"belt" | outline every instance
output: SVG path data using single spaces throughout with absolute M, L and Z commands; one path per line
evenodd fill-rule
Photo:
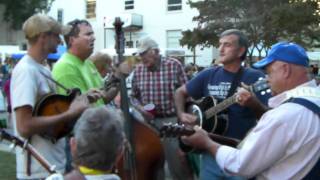
M 156 118 L 167 118 L 176 116 L 176 114 L 174 113 L 170 114 L 158 114 L 157 113 Z

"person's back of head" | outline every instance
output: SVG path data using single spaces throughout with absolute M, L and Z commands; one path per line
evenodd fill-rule
M 74 138 L 76 146 L 75 150 L 72 149 L 73 154 L 73 158 L 76 165 L 98 170 L 105 171 L 110 170 L 113 166 L 117 157 L 122 151 L 124 139 L 124 135 L 122 126 L 123 120 L 123 116 L 120 110 L 108 107 L 100 107 L 90 108 L 84 111 L 82 115 L 77 122 L 74 128 Z M 72 147 L 72 140 L 71 142 L 71 149 Z
M 111 56 L 110 56 L 106 53 L 100 51 L 95 53 L 91 56 L 89 58 L 95 65 L 101 76 L 104 77 L 108 74 L 106 73 L 111 73 L 112 67 L 112 60 Z

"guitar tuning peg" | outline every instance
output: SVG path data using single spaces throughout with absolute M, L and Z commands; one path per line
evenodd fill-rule
M 259 94 L 264 95 L 267 93 L 265 91 L 260 91 L 262 92 Z
M 268 88 L 267 93 L 271 93 L 271 89 L 269 89 Z

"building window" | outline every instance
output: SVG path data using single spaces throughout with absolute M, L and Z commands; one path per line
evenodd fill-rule
M 174 11 L 181 10 L 182 8 L 182 0 L 168 0 L 168 5 L 167 10 L 170 11 Z
M 139 39 L 139 38 L 135 33 L 131 32 L 125 32 L 124 37 L 125 35 L 125 44 L 126 48 L 135 48 L 137 44 L 136 43 L 137 39 Z
M 134 0 L 125 0 L 125 10 L 129 10 L 134 9 Z
M 179 42 L 182 37 L 182 35 L 181 30 L 168 30 L 167 33 L 167 48 L 181 48 L 180 42 Z
M 96 7 L 96 0 L 87 0 L 86 9 L 86 18 L 88 19 L 92 18 L 96 18 L 96 11 L 95 13 Z
M 21 49 L 23 50 L 27 50 L 27 43 L 22 43 L 21 46 L 22 46 Z
M 63 9 L 58 9 L 57 14 L 57 19 L 60 24 L 63 24 Z
M 125 47 L 128 48 L 133 48 L 133 41 L 126 41 L 126 43 Z

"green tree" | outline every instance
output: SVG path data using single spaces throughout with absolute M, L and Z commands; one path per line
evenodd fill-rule
M 193 62 L 195 65 L 196 61 L 196 46 L 203 43 L 201 42 L 204 42 L 208 44 L 205 46 L 210 46 L 209 42 L 210 43 L 214 43 L 214 39 L 215 41 L 219 38 L 216 35 L 210 32 L 206 31 L 200 31 L 200 30 L 196 28 L 192 31 L 188 30 L 183 32 L 182 31 L 183 37 L 180 41 L 181 44 L 187 45 L 188 49 L 190 49 L 193 53 Z M 208 42 L 205 42 L 205 38 L 207 37 L 211 37 L 211 39 L 208 39 Z
M 199 15 L 194 17 L 192 20 L 198 22 L 198 26 L 192 30 L 183 31 L 183 37 L 180 41 L 181 45 L 187 45 L 192 50 L 198 45 L 206 47 L 211 46 L 218 47 L 218 35 L 226 29 L 235 28 L 239 29 L 246 33 L 249 39 L 251 47 L 248 54 L 250 65 L 254 49 L 258 50 L 260 56 L 263 51 L 267 52 L 271 45 L 276 42 L 284 40 L 289 41 L 293 41 L 302 45 L 307 48 L 318 46 L 320 45 L 320 17 L 319 13 L 320 7 L 320 0 L 206 0 L 193 2 L 189 0 L 190 8 L 198 8 Z
M 13 29 L 21 29 L 22 24 L 27 18 L 36 13 L 41 12 L 47 12 L 50 8 L 51 5 L 54 0 L 0 0 L 0 5 L 4 6 L 3 16 L 3 20 L 9 23 Z

